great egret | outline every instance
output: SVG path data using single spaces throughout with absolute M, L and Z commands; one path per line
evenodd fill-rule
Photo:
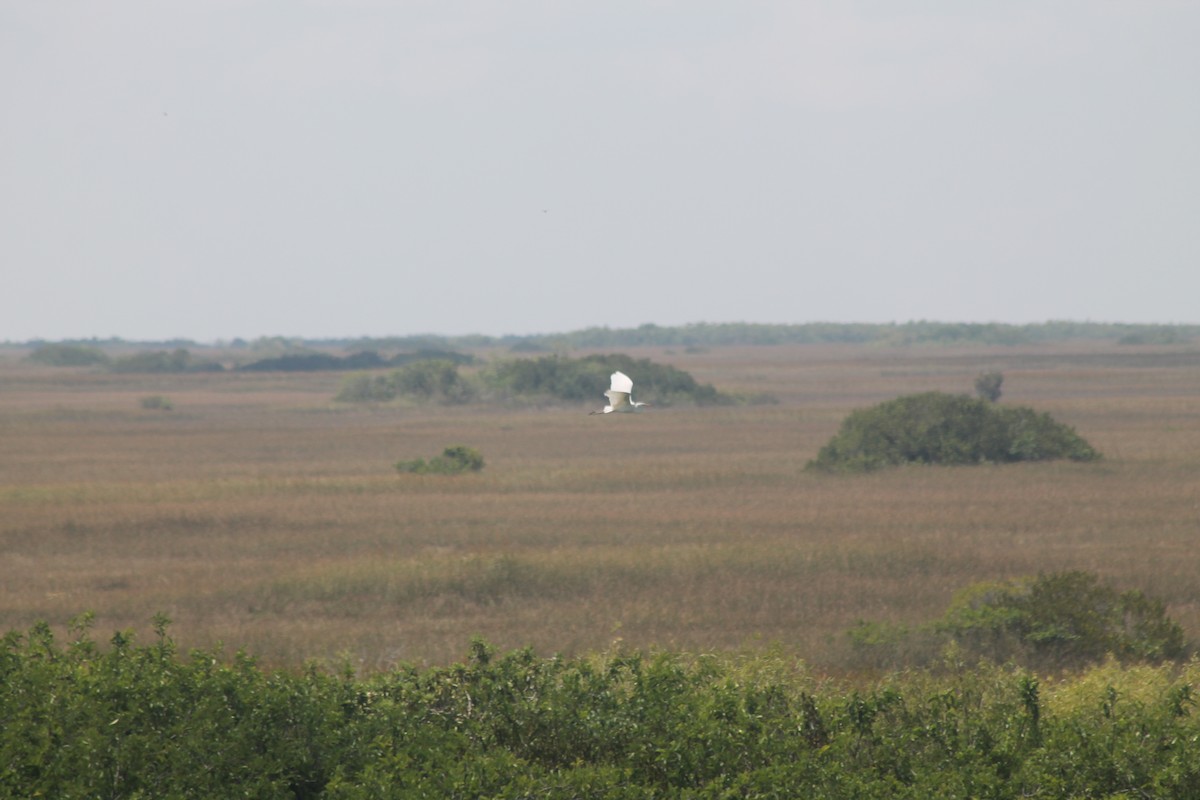
M 634 402 L 631 397 L 632 387 L 632 380 L 622 372 L 618 371 L 611 374 L 611 388 L 604 393 L 610 404 L 601 411 L 591 411 L 590 415 L 611 413 L 615 412 L 626 413 L 636 412 L 650 403 L 643 402 Z

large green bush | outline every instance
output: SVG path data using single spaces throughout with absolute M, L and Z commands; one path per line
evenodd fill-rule
M 979 398 L 938 392 L 929 392 L 900 397 L 867 409 L 854 410 L 844 421 L 835 437 L 821 449 L 809 468 L 828 471 L 865 471 L 906 463 L 955 465 L 1033 460 L 1067 459 L 1085 461 L 1097 459 L 1101 455 L 1069 427 L 1029 408 L 1000 406 Z

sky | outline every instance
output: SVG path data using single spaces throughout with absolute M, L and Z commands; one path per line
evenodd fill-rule
M 0 342 L 118 337 L 131 340 L 374 337 L 425 333 L 506 335 L 703 322 L 1200 322 L 1200 3 L 1159 0 L 792 1 L 348 0 L 55 0 L 0 0 Z

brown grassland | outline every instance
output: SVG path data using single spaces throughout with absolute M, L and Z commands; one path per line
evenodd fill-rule
M 334 403 L 341 373 L 137 375 L 31 365 L 16 350 L 0 351 L 0 629 L 24 628 L 41 618 L 59 626 L 85 610 L 95 611 L 97 631 L 147 630 L 156 611 L 173 618 L 172 636 L 183 646 L 241 648 L 274 665 L 348 660 L 363 671 L 457 661 L 477 634 L 503 650 L 528 645 L 540 653 L 579 653 L 624 644 L 701 652 L 780 648 L 825 671 L 853 668 L 845 631 L 859 619 L 916 623 L 939 617 L 956 591 L 974 582 L 1076 568 L 1161 598 L 1192 639 L 1200 637 L 1200 356 L 1195 348 L 1067 344 L 998 348 L 798 346 L 626 351 L 677 366 L 721 390 L 772 393 L 779 404 L 710 408 L 657 408 L 640 415 L 588 416 L 604 399 L 583 407 L 352 405 Z M 850 410 L 920 390 L 971 391 L 976 374 L 995 369 L 1005 374 L 1003 403 L 1029 405 L 1071 425 L 1106 456 L 1101 462 L 943 468 L 907 468 L 863 476 L 828 476 L 803 471 Z M 396 460 L 433 456 L 452 443 L 477 448 L 487 460 L 483 473 L 451 477 L 397 474 Z M 174 411 L 143 409 L 139 401 L 150 394 L 170 398 Z

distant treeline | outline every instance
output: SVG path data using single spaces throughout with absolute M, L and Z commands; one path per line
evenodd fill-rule
M 647 324 L 634 328 L 593 327 L 571 332 L 528 335 L 485 336 L 481 335 L 452 336 L 424 335 L 373 339 L 335 339 L 310 342 L 315 345 L 381 349 L 435 347 L 464 349 L 490 347 L 503 347 L 528 352 L 632 347 L 639 346 L 702 347 L 745 345 L 826 344 L 873 344 L 882 345 L 953 344 L 1014 345 L 1077 340 L 1113 340 L 1121 344 L 1181 344 L 1200 339 L 1200 325 L 1167 325 L 1055 321 L 1019 325 L 1000 323 L 959 323 L 915 321 L 902 323 L 817 323 L 789 324 L 731 323 L 695 323 L 678 326 Z
M 422 355 L 418 358 L 445 358 L 448 352 L 479 348 L 506 348 L 518 352 L 559 352 L 572 349 L 607 349 L 643 346 L 702 347 L 745 345 L 826 344 L 871 344 L 885 346 L 936 344 L 1016 345 L 1079 340 L 1111 340 L 1123 345 L 1158 344 L 1185 344 L 1200 340 L 1200 325 L 1167 325 L 1054 321 L 1019 325 L 1000 323 L 956 323 L 925 321 L 899 323 L 836 323 L 770 324 L 746 323 L 695 323 L 679 326 L 642 325 L 635 328 L 592 327 L 571 332 L 528 335 L 491 336 L 476 334 L 455 336 L 427 334 L 395 337 L 312 339 L 265 337 L 248 342 L 240 339 L 208 346 L 182 339 L 163 343 L 138 343 L 115 339 L 68 340 L 54 344 L 40 340 L 25 343 L 39 353 L 72 348 L 74 358 L 84 357 L 84 363 L 98 363 L 109 358 L 104 352 L 136 346 L 170 348 L 169 354 L 186 349 L 211 349 L 264 355 L 242 369 L 359 369 L 371 366 L 344 363 L 347 358 L 370 358 L 365 353 L 393 351 L 425 353 L 438 350 L 439 356 Z M 357 352 L 355 356 L 339 357 L 313 351 L 313 347 Z M 399 365 L 394 356 L 391 360 L 380 358 L 379 367 Z M 288 365 L 307 363 L 318 366 L 294 367 Z M 277 365 L 256 367 L 257 362 Z M 342 365 L 332 360 L 343 357 Z
M 455 364 L 470 363 L 474 360 L 471 356 L 453 351 L 424 349 L 413 352 L 400 353 L 387 359 L 374 350 L 364 350 L 343 357 L 321 352 L 314 353 L 292 354 L 258 360 L 239 367 L 243 371 L 306 371 L 374 369 L 401 366 L 420 361 L 448 361 Z
M 51 366 L 102 366 L 114 372 L 129 373 L 161 373 L 218 372 L 227 369 L 220 362 L 196 357 L 189 349 L 143 351 L 114 357 L 91 345 L 54 343 L 41 346 L 28 357 L 32 361 Z M 359 351 L 343 356 L 314 351 L 285 354 L 256 360 L 233 368 L 240 371 L 273 372 L 347 371 L 396 367 L 422 361 L 436 360 L 456 364 L 472 363 L 473 356 L 453 351 L 421 349 L 414 352 L 402 352 L 387 358 L 372 350 Z
M 919 321 L 915 322 L 879 324 L 855 323 L 759 324 L 739 323 L 700 323 L 670 327 L 648 324 L 629 329 L 591 328 L 569 333 L 538 336 L 507 337 L 500 342 L 525 348 L 540 345 L 545 347 L 598 348 L 641 346 L 664 346 L 695 347 L 732 345 L 851 344 L 907 345 L 933 343 L 997 345 L 1012 345 L 1080 339 L 1093 340 L 1113 339 L 1125 344 L 1170 344 L 1187 342 L 1200 336 L 1200 325 L 1181 326 L 1059 322 L 1019 325 L 995 323 L 951 323 Z

